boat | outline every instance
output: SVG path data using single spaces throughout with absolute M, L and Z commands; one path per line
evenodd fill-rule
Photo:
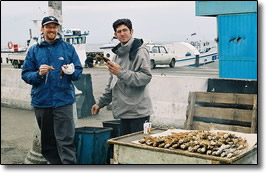
M 115 37 L 113 37 L 109 42 L 104 44 L 101 46 L 100 47 L 100 51 L 101 49 L 104 55 L 104 57 L 106 57 L 110 59 L 111 61 L 115 55 L 112 51 L 112 50 L 115 46 L 119 44 L 119 40 Z M 146 44 L 147 44 L 151 42 L 151 40 L 145 39 L 143 39 L 145 45 Z
M 156 66 L 165 65 L 172 67 L 193 66 L 197 65 L 196 64 L 196 58 L 198 57 L 199 63 L 198 61 L 198 65 L 203 65 L 216 61 L 218 58 L 217 48 L 216 43 L 207 41 L 205 42 L 198 41 L 190 42 L 177 42 L 165 44 L 159 44 L 153 43 L 150 39 L 149 41 L 145 40 L 144 41 L 144 45 L 145 43 L 147 47 L 150 47 L 150 45 L 158 45 L 162 46 L 166 48 L 166 53 L 161 53 L 167 55 L 165 54 L 171 55 L 171 57 L 168 63 L 168 60 L 166 60 L 165 63 L 161 63 L 165 61 L 156 62 Z M 108 43 L 103 45 L 99 48 L 104 51 L 104 56 L 108 58 L 111 60 L 114 55 L 114 53 L 110 50 L 115 47 L 116 43 L 115 45 L 112 41 Z M 151 50 L 149 53 L 151 58 L 151 60 L 153 60 L 154 54 Z M 175 65 L 170 65 L 172 63 L 170 63 L 172 59 L 175 59 Z
M 83 33 L 80 29 L 70 28 L 62 28 L 60 32 L 63 38 L 66 42 L 68 42 L 73 45 L 80 59 L 81 64 L 84 68 L 87 57 L 86 52 L 87 36 L 89 35 L 89 31 L 84 31 Z M 31 29 L 30 32 L 30 40 L 27 41 L 27 48 L 25 48 L 25 51 L 21 52 L 18 51 L 14 52 L 15 54 L 11 51 L 11 52 L 1 50 L 1 63 L 4 62 L 3 59 L 7 63 L 11 62 L 14 67 L 17 68 L 21 68 L 25 59 L 27 50 L 28 48 L 37 43 L 38 37 L 32 37 L 31 33 Z M 49 1 L 48 6 L 48 15 L 54 16 L 58 19 L 59 19 L 60 23 L 63 23 L 62 16 L 62 3 L 59 2 L 61 1 Z M 40 20 L 33 20 L 33 23 L 38 34 L 39 36 L 40 32 Z M 9 45 L 9 49 L 11 49 L 10 47 Z
M 115 44 L 113 43 L 108 43 L 103 45 L 99 48 L 103 51 L 104 57 L 108 58 L 112 61 L 113 58 L 115 54 L 112 52 L 112 48 L 116 47 L 115 46 Z
M 63 29 L 62 32 L 63 40 L 72 44 L 76 51 L 79 57 L 81 64 L 84 68 L 87 57 L 86 54 L 86 49 L 87 37 L 90 33 L 86 31 L 82 33 L 80 29 Z M 16 50 L 12 48 L 12 49 L 1 50 L 1 63 L 9 64 L 11 63 L 14 67 L 15 68 L 21 68 L 24 62 L 28 48 L 37 43 L 37 37 L 32 37 L 29 41 L 29 42 L 28 46 L 20 49 Z
M 21 47 L 17 44 L 14 44 L 10 41 L 7 46 L 9 47 L 5 49 L 1 49 L 1 64 L 11 64 L 13 63 L 12 60 L 13 57 L 19 57 L 23 56 L 22 57 L 26 56 L 27 47 Z M 17 65 L 16 69 L 18 67 Z
M 196 58 L 198 57 L 199 63 L 198 61 L 198 65 L 203 65 L 216 61 L 218 58 L 217 45 L 216 47 L 214 43 L 210 44 L 210 42 L 174 42 L 176 43 L 166 44 L 165 46 L 168 52 L 174 54 L 176 58 L 176 62 L 175 66 L 177 67 L 186 66 L 195 66 L 196 62 Z
M 87 58 L 86 53 L 87 36 L 89 35 L 89 31 L 83 31 L 83 33 L 80 29 L 76 28 L 63 28 L 61 33 L 63 40 L 71 44 L 72 44 L 76 51 L 79 57 L 81 64 L 84 68 L 85 64 L 85 62 Z M 36 36 L 33 40 L 32 38 L 31 41 L 29 45 L 29 47 L 37 43 L 37 41 Z
M 79 57 L 81 64 L 84 68 L 85 65 L 85 62 L 87 58 L 86 51 L 87 37 L 89 34 L 89 32 L 87 31 L 82 32 L 80 29 L 75 29 L 65 28 L 67 29 L 63 29 L 63 37 L 64 41 L 65 41 L 73 45 Z

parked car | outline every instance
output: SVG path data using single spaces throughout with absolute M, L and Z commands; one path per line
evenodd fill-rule
M 162 45 L 156 44 L 147 44 L 147 46 L 149 50 L 151 66 L 152 69 L 155 68 L 156 65 L 169 65 L 171 69 L 175 67 L 176 59 L 174 55 L 174 54 L 169 53 L 166 48 Z

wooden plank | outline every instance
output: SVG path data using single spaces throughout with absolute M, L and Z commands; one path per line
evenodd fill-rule
M 227 130 L 232 131 L 245 133 L 249 133 L 251 132 L 251 128 L 247 127 L 237 126 L 229 125 L 225 125 L 213 123 L 207 123 L 195 121 L 193 121 L 191 130 Z
M 112 163 L 115 164 L 119 164 L 118 160 L 119 154 L 119 148 L 118 150 L 119 145 L 113 145 L 114 149 L 113 147 L 113 158 Z
M 256 164 L 257 160 L 257 148 L 253 148 L 233 158 L 225 158 L 214 156 L 194 153 L 190 153 L 193 155 L 188 155 L 186 151 L 182 150 L 178 153 L 171 152 L 167 152 L 156 150 L 150 149 L 155 147 L 137 148 L 133 146 L 120 144 L 114 144 L 114 150 L 112 164 Z M 168 148 L 164 150 L 169 150 Z M 197 156 L 201 155 L 201 157 Z
M 180 154 L 170 153 L 157 151 L 148 149 L 140 148 L 136 148 L 128 146 L 120 145 L 115 145 L 117 144 L 114 145 L 115 149 L 114 151 L 115 164 L 212 164 L 212 160 L 211 160 L 204 158 L 192 157 Z
M 187 110 L 187 119 L 185 125 L 185 129 L 204 130 L 210 130 L 215 129 L 224 130 L 228 130 L 247 133 L 257 133 L 257 94 L 248 94 L 226 93 L 222 93 L 200 92 L 193 92 L 190 93 L 188 109 Z M 228 106 L 224 106 L 224 104 L 228 104 Z M 242 105 L 239 108 L 238 105 Z M 208 105 L 206 108 L 206 103 Z
M 187 120 L 184 128 L 187 129 L 191 129 L 193 119 L 194 111 L 195 105 L 194 107 L 195 103 L 195 93 L 191 92 L 189 94 L 189 103 L 187 111 Z
M 246 122 L 250 122 L 252 121 L 252 117 L 253 111 L 251 110 L 234 109 L 230 108 L 225 108 L 207 107 L 197 107 L 196 105 L 194 116 L 202 117 L 207 118 L 213 118 L 229 120 Z
M 231 158 L 227 158 L 216 156 L 209 155 L 191 152 L 187 151 L 188 150 L 176 149 L 173 150 L 169 149 L 156 147 L 144 145 L 142 144 L 138 144 L 126 142 L 123 142 L 115 140 L 110 140 L 109 142 L 113 144 L 114 144 L 114 154 L 113 161 L 116 163 L 120 162 L 118 160 L 117 162 L 119 155 L 122 153 L 118 151 L 120 147 L 131 147 L 137 149 L 136 151 L 139 150 L 148 150 L 153 151 L 156 153 L 167 153 L 171 154 L 182 155 L 190 157 L 205 159 L 209 160 L 218 161 L 225 163 L 229 163 L 233 162 L 236 158 L 236 156 L 235 156 Z M 142 153 L 143 154 L 138 154 L 140 155 L 144 154 Z
M 251 129 L 251 133 L 257 133 L 257 94 L 254 98 L 253 111 L 252 118 Z
M 256 144 L 253 148 L 243 154 L 239 156 L 237 156 L 237 159 L 233 162 L 231 163 L 236 164 L 258 164 L 257 159 L 258 158 L 257 151 L 257 146 Z
M 193 92 L 196 94 L 196 98 L 195 103 L 217 103 L 228 104 L 247 105 L 253 105 L 254 103 L 254 98 L 255 94 L 246 94 L 228 93 L 222 93 L 204 92 Z

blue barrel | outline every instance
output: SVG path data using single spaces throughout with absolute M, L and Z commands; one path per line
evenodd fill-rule
M 121 136 L 120 120 L 110 120 L 108 121 L 103 121 L 102 123 L 104 128 L 105 127 L 109 127 L 113 129 L 111 133 L 111 138 L 115 138 L 116 137 Z
M 77 154 L 77 164 L 106 164 L 107 157 L 108 155 L 108 149 L 107 140 L 110 139 L 111 133 L 112 128 L 92 127 L 81 127 L 75 129 L 75 142 Z
M 108 121 L 104 121 L 102 122 L 103 126 L 104 127 L 108 127 L 112 128 L 111 135 L 110 139 L 111 138 L 113 138 L 121 136 L 120 120 L 110 120 Z M 107 162 L 108 164 L 110 163 L 110 159 L 113 158 L 113 144 L 110 144 L 108 150 Z

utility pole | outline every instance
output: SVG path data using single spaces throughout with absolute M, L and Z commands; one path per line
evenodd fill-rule
M 55 16 L 53 17 L 57 18 L 60 24 L 59 28 L 59 32 L 62 33 L 62 26 L 63 22 L 62 11 L 62 1 L 48 1 L 48 15 Z

